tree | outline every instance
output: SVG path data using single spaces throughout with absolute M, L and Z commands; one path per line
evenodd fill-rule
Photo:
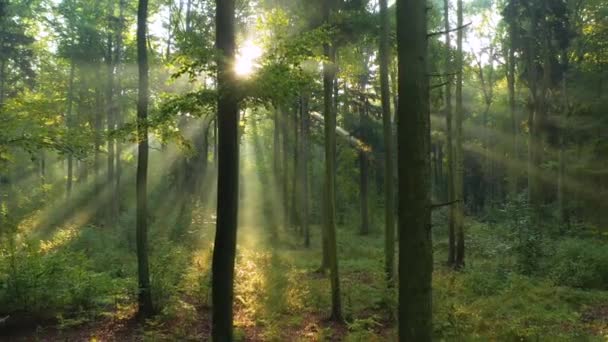
M 463 140 L 462 126 L 464 113 L 462 93 L 463 77 L 463 52 L 462 48 L 463 38 L 463 7 L 462 0 L 457 0 L 457 45 L 456 66 L 457 70 L 456 81 L 456 97 L 455 130 L 454 134 L 455 144 L 455 148 L 454 159 L 455 163 L 454 172 L 454 199 L 457 201 L 453 204 L 455 208 L 454 227 L 456 243 L 454 266 L 457 269 L 464 267 L 464 255 L 465 251 L 464 230 L 464 163 Z
M 455 234 L 455 207 L 454 203 L 455 199 L 454 192 L 454 154 L 452 124 L 452 81 L 451 72 L 446 68 L 452 64 L 450 37 L 449 8 L 449 0 L 444 0 L 444 16 L 445 38 L 446 52 L 445 63 L 447 79 L 445 94 L 446 135 L 447 161 L 448 172 L 447 173 L 447 186 L 448 202 L 453 204 L 449 206 L 448 225 L 449 242 L 448 253 L 448 266 L 454 266 L 456 249 Z
M 389 65 L 389 22 L 387 0 L 380 0 L 380 18 L 381 28 L 380 35 L 379 58 L 380 85 L 382 112 L 383 133 L 385 149 L 384 189 L 385 195 L 385 269 L 386 277 L 389 284 L 392 283 L 394 275 L 395 221 L 394 209 L 393 176 L 393 134 L 391 118 L 391 98 L 390 94 L 388 69 Z
M 327 260 L 330 272 L 331 292 L 332 303 L 331 316 L 333 320 L 342 321 L 340 286 L 339 280 L 336 237 L 335 190 L 335 176 L 336 122 L 336 113 L 334 109 L 335 100 L 333 96 L 334 81 L 336 65 L 335 64 L 335 49 L 326 42 L 324 45 L 324 55 L 327 60 L 323 65 L 323 93 L 325 152 L 325 181 L 324 185 L 325 189 L 325 208 L 324 233 L 326 240 L 326 244 Z M 323 9 L 324 23 L 330 24 L 330 15 L 335 5 L 333 1 L 323 1 Z
M 429 87 L 427 65 L 427 24 L 426 20 L 427 4 L 426 0 L 397 0 L 398 83 L 398 120 L 397 124 L 398 142 L 399 246 L 399 281 L 398 328 L 400 341 L 431 341 L 432 335 L 431 285 L 433 261 L 430 227 L 430 137 L 430 116 Z
M 238 136 L 238 100 L 236 93 L 236 81 L 233 68 L 233 64 L 235 57 L 235 27 L 234 23 L 235 9 L 235 0 L 216 0 L 216 47 L 219 51 L 217 80 L 218 96 L 217 114 L 218 130 L 218 187 L 217 208 L 217 216 L 216 233 L 213 254 L 212 277 L 212 339 L 217 342 L 232 341 L 233 337 L 232 321 L 233 317 L 233 292 L 237 223 L 238 197 L 238 157 L 239 153 Z
M 138 148 L 136 192 L 136 235 L 138 270 L 138 282 L 139 286 L 138 295 L 139 312 L 141 317 L 149 317 L 153 311 L 149 274 L 147 230 L 148 230 L 147 191 L 148 147 L 148 128 L 147 124 L 148 108 L 148 95 L 149 91 L 148 78 L 148 69 L 147 46 L 146 41 L 148 0 L 139 0 L 138 4 L 137 19 L 137 38 L 138 84 L 137 123 Z

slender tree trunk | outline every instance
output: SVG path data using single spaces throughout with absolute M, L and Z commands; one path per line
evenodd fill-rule
M 456 65 L 457 69 L 456 92 L 456 111 L 455 148 L 454 158 L 455 160 L 454 186 L 454 198 L 457 202 L 453 204 L 455 208 L 454 228 L 456 236 L 456 246 L 454 267 L 458 269 L 464 267 L 465 261 L 464 221 L 464 198 L 463 194 L 464 164 L 462 127 L 464 112 L 462 97 L 463 59 L 462 43 L 463 39 L 463 29 L 457 30 L 457 60 Z M 462 0 L 457 0 L 457 27 L 463 27 Z
M 518 131 L 516 115 L 515 92 L 515 57 L 514 52 L 515 36 L 514 27 L 509 27 L 510 37 L 510 45 L 508 51 L 508 70 L 507 74 L 508 90 L 508 99 L 509 111 L 511 122 L 511 143 L 512 145 L 511 158 L 514 162 L 518 160 L 518 156 L 517 139 Z M 509 192 L 512 197 L 517 194 L 518 173 L 516 167 L 510 167 L 509 188 Z
M 123 34 L 125 25 L 124 12 L 126 4 L 125 5 L 125 0 L 119 0 L 119 27 L 117 31 L 116 42 L 116 51 L 115 66 L 117 73 L 116 82 L 115 82 L 117 101 L 116 99 L 115 116 L 115 123 L 117 128 L 121 128 L 123 126 L 124 122 L 122 111 L 122 85 L 121 80 L 123 68 L 122 60 L 123 38 Z M 120 215 L 121 201 L 121 181 L 122 167 L 121 163 L 122 149 L 122 145 L 118 138 L 115 142 L 116 153 L 115 156 L 115 185 L 114 190 L 115 198 L 114 211 L 118 217 Z
M 5 87 L 6 81 L 5 83 L 6 75 L 6 61 L 3 57 L 0 61 L 0 110 L 3 108 L 5 96 Z
M 289 188 L 288 184 L 289 184 L 288 143 L 288 111 L 283 108 L 280 120 L 281 125 L 282 145 L 282 193 L 283 215 L 283 221 L 286 229 L 289 224 Z
M 323 64 L 324 115 L 325 157 L 325 185 L 326 199 L 325 203 L 326 207 L 325 212 L 326 217 L 325 222 L 325 233 L 327 241 L 327 253 L 330 272 L 331 292 L 332 303 L 331 318 L 337 321 L 342 321 L 341 300 L 338 265 L 336 235 L 336 231 L 335 178 L 336 174 L 335 169 L 336 131 L 336 114 L 334 105 L 336 100 L 332 95 L 336 70 L 335 59 L 335 48 L 326 43 L 324 46 L 324 54 L 328 61 Z M 330 14 L 335 5 L 333 1 L 328 0 L 323 3 L 324 22 L 330 24 Z
M 298 108 L 297 105 L 294 109 L 293 116 L 294 119 L 293 124 L 293 132 L 294 136 L 293 141 L 293 166 L 291 202 L 291 207 L 290 216 L 291 222 L 296 230 L 301 234 L 301 227 L 299 218 L 298 201 L 299 193 L 300 189 L 297 184 L 299 179 L 298 175 L 299 171 L 298 169 L 299 149 L 299 138 L 298 125 L 299 121 L 298 116 Z
M 137 106 L 138 156 L 137 164 L 136 201 L 136 234 L 138 269 L 138 296 L 139 312 L 141 317 L 148 317 L 152 315 L 153 309 L 150 285 L 148 257 L 148 245 L 147 234 L 148 226 L 147 193 L 148 147 L 148 129 L 147 125 L 149 89 L 148 72 L 148 63 L 146 37 L 147 30 L 146 26 L 148 7 L 148 0 L 139 0 L 137 16 L 137 48 L 138 70 L 138 102 Z
M 369 161 L 367 152 L 360 149 L 358 159 L 359 159 L 360 181 L 359 180 L 360 200 L 361 221 L 360 232 L 361 235 L 365 235 L 369 234 L 369 202 L 368 198 L 369 176 Z M 366 74 L 361 77 L 361 81 L 359 87 L 361 93 L 360 100 L 361 103 L 359 107 L 359 134 L 361 141 L 365 142 L 367 137 L 366 136 L 367 124 L 366 119 L 366 99 L 363 94 L 367 83 L 367 76 Z M 369 58 L 365 58 L 365 65 L 367 65 Z
M 452 127 L 453 122 L 452 117 L 452 77 L 448 74 L 445 94 L 446 133 L 447 165 L 447 193 L 448 195 L 447 202 L 451 202 L 455 201 L 454 184 L 455 171 L 454 162 L 453 132 Z M 449 237 L 448 258 L 447 262 L 449 266 L 454 266 L 456 252 L 455 223 L 456 207 L 454 204 L 449 206 L 448 211 L 448 227 Z M 445 40 L 446 48 L 450 49 L 445 59 L 446 73 L 450 74 L 450 70 L 446 68 L 452 65 L 450 37 L 449 8 L 449 0 L 444 0 L 444 10 Z
M 399 97 L 397 131 L 398 129 L 398 183 L 399 205 L 399 284 L 398 329 L 400 341 L 431 341 L 432 335 L 431 285 L 433 262 L 430 226 L 430 130 L 430 112 L 427 55 L 427 23 L 426 19 L 427 5 L 426 0 L 397 0 L 397 32 L 399 75 L 398 84 Z
M 385 203 L 385 242 L 384 251 L 385 265 L 384 265 L 387 283 L 390 287 L 394 283 L 395 225 L 395 208 L 393 186 L 394 186 L 393 139 L 393 134 L 391 114 L 391 98 L 389 84 L 390 45 L 389 44 L 389 21 L 387 0 L 380 0 L 380 16 L 381 30 L 380 35 L 379 58 L 380 85 L 382 112 L 383 133 L 385 152 L 384 185 Z
M 185 28 L 187 33 L 190 33 L 191 31 L 191 12 L 192 0 L 187 0 L 186 11 L 186 17 Z
M 309 207 L 309 192 L 308 171 L 309 149 L 308 143 L 309 139 L 309 129 L 310 125 L 309 108 L 309 95 L 307 94 L 301 96 L 302 101 L 301 118 L 301 153 L 300 151 L 301 159 L 301 174 L 302 178 L 301 181 L 302 187 L 301 196 L 302 212 L 301 219 L 302 229 L 304 233 L 304 243 L 306 248 L 310 247 Z
M 215 241 L 213 253 L 212 278 L 212 340 L 218 342 L 233 341 L 233 329 L 232 325 L 233 315 L 233 291 L 237 225 L 238 195 L 238 162 L 239 156 L 238 133 L 238 101 L 235 90 L 236 80 L 232 67 L 235 56 L 235 29 L 234 25 L 235 9 L 234 0 L 217 0 L 216 5 L 216 46 L 220 53 L 218 61 L 218 87 L 219 92 L 218 103 L 218 140 L 220 152 L 218 162 L 218 188 L 217 207 L 217 221 Z
M 70 68 L 69 81 L 67 103 L 66 121 L 68 132 L 68 136 L 70 136 L 70 132 L 74 129 L 73 124 L 74 120 L 72 111 L 73 103 L 74 84 L 75 70 L 75 63 L 73 58 L 71 58 L 70 63 Z M 71 196 L 73 183 L 73 157 L 72 153 L 68 153 L 67 160 L 67 170 L 66 193 L 68 198 L 72 197 Z
M 112 33 L 109 31 L 107 39 L 107 52 L 106 56 L 107 74 L 106 104 L 107 116 L 107 131 L 109 133 L 115 130 L 115 114 L 114 91 L 114 68 L 115 64 L 113 56 L 113 40 Z M 116 203 L 115 192 L 114 161 L 115 163 L 115 139 L 109 137 L 107 144 L 108 155 L 107 158 L 107 182 L 110 188 L 110 204 L 107 209 L 107 215 L 106 220 L 110 226 L 116 224 L 117 215 L 115 204 Z M 111 0 L 110 11 L 113 12 L 113 2 Z

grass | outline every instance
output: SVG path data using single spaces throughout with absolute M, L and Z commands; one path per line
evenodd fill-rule
M 135 321 L 135 260 L 129 232 L 121 228 L 114 230 L 92 226 L 75 227 L 68 225 L 59 228 L 48 240 L 24 242 L 10 250 L 4 247 L 0 259 L 0 281 L 14 284 L 0 289 L 1 306 L 5 311 L 9 302 L 16 310 L 1 313 L 12 321 L 21 312 L 36 308 L 37 327 L 29 326 L 6 331 L 4 336 L 25 340 L 39 337 L 63 339 L 174 340 L 200 340 L 210 335 L 210 277 L 213 231 L 213 222 L 206 211 L 195 207 L 186 243 L 171 241 L 162 227 L 152 227 L 151 271 L 154 298 L 159 309 L 156 317 L 142 325 Z M 360 236 L 353 227 L 340 227 L 338 232 L 341 283 L 345 324 L 329 322 L 330 295 L 328 278 L 316 271 L 320 265 L 319 226 L 313 226 L 313 245 L 308 249 L 303 247 L 300 238 L 289 228 L 281 230 L 280 240 L 272 245 L 264 222 L 248 222 L 240 227 L 235 286 L 235 333 L 238 340 L 247 341 L 379 341 L 396 340 L 395 317 L 396 298 L 394 290 L 386 290 L 383 278 L 383 238 L 378 229 L 368 236 Z M 557 286 L 550 277 L 524 276 L 518 273 L 507 253 L 509 248 L 504 240 L 491 242 L 488 225 L 470 224 L 471 234 L 484 242 L 470 241 L 470 257 L 465 271 L 456 273 L 443 266 L 446 242 L 440 231 L 435 238 L 434 303 L 434 334 L 438 340 L 577 340 L 604 341 L 608 336 L 608 292 Z M 19 307 L 11 293 L 16 283 L 23 296 L 48 305 Z

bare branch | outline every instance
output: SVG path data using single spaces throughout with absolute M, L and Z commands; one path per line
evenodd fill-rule
M 453 28 L 449 30 L 446 30 L 428 33 L 427 36 L 428 38 L 439 35 L 443 35 L 447 33 L 456 31 L 461 30 L 471 25 L 473 23 L 471 22 L 468 23 L 458 27 Z
M 454 204 L 458 202 L 460 202 L 460 200 L 456 200 L 452 201 L 443 203 L 435 204 L 431 204 L 431 210 L 437 209 L 442 207 L 447 206 Z

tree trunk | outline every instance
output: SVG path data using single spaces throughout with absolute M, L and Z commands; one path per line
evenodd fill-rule
M 389 57 L 390 53 L 389 36 L 389 21 L 387 0 L 380 0 L 380 21 L 381 25 L 379 55 L 380 90 L 381 96 L 383 133 L 385 152 L 384 186 L 385 204 L 385 244 L 384 248 L 385 268 L 386 279 L 389 286 L 391 286 L 394 280 L 395 226 L 395 208 L 393 186 L 394 186 L 393 141 L 393 134 L 391 114 L 391 98 L 389 86 Z
M 341 302 L 340 285 L 339 280 L 337 252 L 336 233 L 335 190 L 335 178 L 336 122 L 336 113 L 334 109 L 335 100 L 332 95 L 334 85 L 335 71 L 336 67 L 335 62 L 335 48 L 328 44 L 324 44 L 324 54 L 328 61 L 323 64 L 324 115 L 325 157 L 325 191 L 326 197 L 325 206 L 325 231 L 327 246 L 328 260 L 330 272 L 331 292 L 332 303 L 331 318 L 337 321 L 342 321 Z M 323 11 L 325 23 L 330 24 L 330 14 L 335 5 L 333 1 L 328 0 L 323 2 Z
M 368 207 L 369 199 L 368 201 L 369 171 L 369 159 L 366 151 L 360 149 L 358 159 L 359 159 L 360 181 L 359 180 L 360 200 L 361 221 L 360 232 L 361 235 L 365 235 L 369 234 L 369 211 Z M 364 142 L 366 141 L 366 132 L 367 128 L 366 117 L 366 99 L 363 94 L 367 83 L 367 76 L 365 73 L 361 78 L 359 89 L 362 95 L 360 96 L 359 119 L 359 132 L 360 140 Z M 365 65 L 367 66 L 368 58 L 365 58 Z
M 298 185 L 297 185 L 299 177 L 298 176 L 299 171 L 298 168 L 299 144 L 299 138 L 298 125 L 299 121 L 298 116 L 298 108 L 297 105 L 294 109 L 293 116 L 294 119 L 293 124 L 293 132 L 294 136 L 293 141 L 293 166 L 291 202 L 291 207 L 290 216 L 291 222 L 294 226 L 295 230 L 301 233 L 301 227 L 299 218 L 298 201 L 298 196 L 300 189 Z
M 114 62 L 112 46 L 112 35 L 109 31 L 107 39 L 107 56 L 106 54 L 107 74 L 106 103 L 107 117 L 107 132 L 109 133 L 115 130 L 115 126 L 114 109 L 115 105 L 114 100 Z M 107 209 L 107 215 L 106 220 L 109 225 L 114 225 L 117 221 L 117 212 L 115 212 L 115 205 L 116 201 L 115 194 L 114 164 L 115 160 L 115 139 L 108 137 L 107 146 L 108 153 L 107 160 L 107 183 L 110 188 L 110 204 Z M 113 11 L 113 1 L 111 1 L 112 5 L 110 7 L 112 13 Z
M 464 193 L 463 189 L 464 171 L 464 164 L 462 126 L 463 122 L 464 112 L 462 95 L 463 71 L 463 53 L 462 49 L 463 35 L 463 29 L 457 30 L 457 58 L 456 65 L 457 69 L 456 92 L 456 110 L 455 149 L 454 157 L 455 161 L 454 186 L 454 198 L 457 202 L 452 205 L 455 207 L 454 227 L 456 238 L 456 246 L 454 267 L 458 269 L 464 267 L 465 261 L 464 221 Z M 463 27 L 462 0 L 457 0 L 457 27 Z
M 431 341 L 432 333 L 431 285 L 433 262 L 430 225 L 430 117 L 429 88 L 427 58 L 427 23 L 426 19 L 427 5 L 426 0 L 397 0 L 397 32 L 399 73 L 398 82 L 398 154 L 399 234 L 399 285 L 398 328 L 400 341 Z
M 515 50 L 514 46 L 515 42 L 515 31 L 514 27 L 509 27 L 510 37 L 510 46 L 508 50 L 508 71 L 507 75 L 508 89 L 508 99 L 509 111 L 511 122 L 511 135 L 512 133 L 511 141 L 512 147 L 511 158 L 514 162 L 518 160 L 517 136 L 518 131 L 516 115 L 515 92 L 515 56 L 514 54 Z M 517 193 L 518 175 L 517 168 L 513 166 L 509 168 L 510 172 L 509 183 L 509 193 L 513 198 Z
M 148 0 L 139 0 L 138 6 L 137 23 L 137 44 L 138 76 L 138 96 L 137 113 L 138 149 L 136 195 L 136 234 L 138 269 L 138 296 L 139 312 L 140 316 L 146 318 L 152 315 L 153 309 L 150 285 L 148 257 L 148 249 L 147 232 L 148 228 L 147 193 L 148 147 L 148 129 L 147 125 L 149 84 L 148 75 L 148 63 L 146 39 L 146 27 L 148 4 Z
M 445 94 L 446 133 L 447 165 L 447 175 L 446 179 L 447 185 L 447 202 L 452 202 L 455 200 L 454 191 L 454 157 L 452 121 L 452 78 L 448 74 Z M 447 262 L 449 266 L 453 266 L 455 261 L 456 246 L 455 239 L 455 205 L 450 205 L 448 209 L 448 220 L 449 244 L 448 251 L 448 258 Z M 444 11 L 445 39 L 446 48 L 451 52 L 449 15 L 449 0 L 444 0 Z M 445 61 L 446 73 L 449 74 L 451 72 L 447 68 L 452 65 L 451 53 L 448 52 Z
M 289 195 L 289 177 L 288 150 L 288 111 L 283 108 L 282 115 L 280 119 L 282 139 L 282 186 L 283 222 L 286 229 L 289 224 L 289 201 L 288 203 Z
M 309 149 L 308 143 L 309 139 L 309 129 L 310 125 L 309 108 L 309 95 L 306 94 L 301 97 L 302 102 L 301 115 L 301 149 L 300 153 L 301 159 L 301 182 L 302 186 L 301 197 L 301 205 L 302 203 L 301 212 L 301 222 L 304 235 L 304 243 L 306 248 L 310 247 L 309 207 L 309 192 L 308 171 Z
M 119 0 L 119 27 L 117 31 L 116 42 L 116 52 L 115 65 L 117 76 L 115 84 L 117 97 L 115 111 L 115 125 L 118 129 L 122 128 L 124 121 L 122 111 L 122 90 L 121 77 L 123 69 L 122 64 L 123 34 L 125 25 L 124 12 L 126 4 L 125 5 L 125 0 Z M 122 167 L 121 163 L 122 149 L 122 145 L 118 139 L 115 142 L 116 153 L 115 154 L 115 183 L 114 190 L 115 198 L 114 211 L 118 218 L 120 214 L 121 202 L 121 179 Z
M 233 329 L 232 325 L 233 315 L 233 288 L 236 245 L 238 198 L 238 162 L 239 156 L 238 133 L 238 126 L 239 114 L 235 88 L 236 80 L 232 68 L 235 55 L 235 29 L 234 25 L 235 9 L 234 0 L 217 0 L 216 5 L 216 46 L 219 50 L 217 86 L 219 91 L 217 120 L 218 124 L 218 185 L 217 210 L 217 220 L 215 241 L 213 253 L 212 278 L 212 341 L 233 341 Z
M 74 120 L 72 111 L 73 103 L 74 82 L 75 72 L 75 63 L 73 58 L 71 58 L 70 63 L 70 68 L 69 81 L 67 102 L 66 121 L 67 128 L 68 132 L 68 135 L 71 139 L 71 135 L 70 133 L 73 129 L 73 122 Z M 67 160 L 67 170 L 66 193 L 68 198 L 72 197 L 71 196 L 73 183 L 73 155 L 70 153 L 68 153 Z

